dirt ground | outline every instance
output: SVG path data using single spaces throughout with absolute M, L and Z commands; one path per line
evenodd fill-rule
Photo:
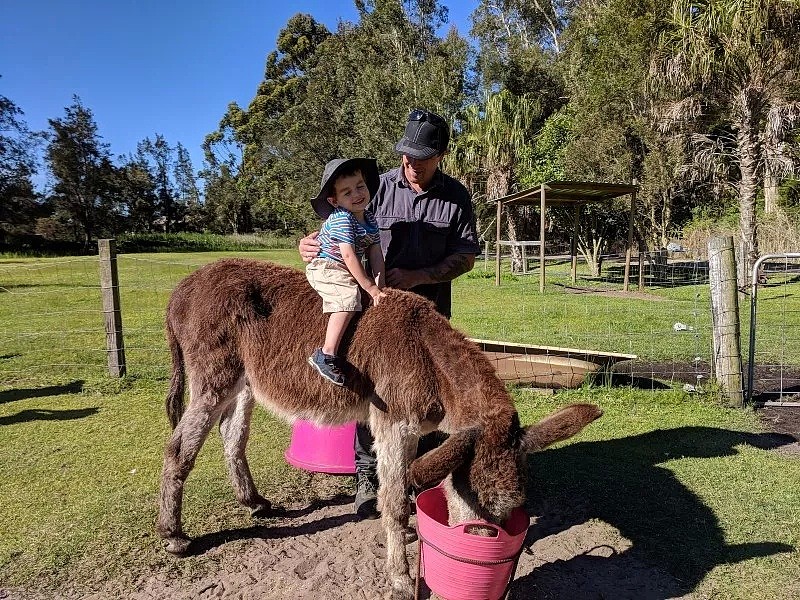
M 280 520 L 262 529 L 257 537 L 213 547 L 207 551 L 219 564 L 218 570 L 191 581 L 174 581 L 157 574 L 144 577 L 126 597 L 135 600 L 171 599 L 180 600 L 221 598 L 252 599 L 366 599 L 389 598 L 390 590 L 383 576 L 385 551 L 380 521 L 358 521 L 353 518 L 349 497 L 346 502 L 327 504 L 288 520 Z M 670 576 L 624 555 L 630 544 L 612 526 L 599 522 L 587 522 L 531 542 L 521 557 L 512 589 L 512 598 L 526 599 L 623 598 L 671 598 L 680 586 Z M 417 543 L 411 543 L 407 548 L 410 563 L 415 566 Z M 111 590 L 106 590 L 91 599 L 108 598 Z
M 379 520 L 358 521 L 352 512 L 352 496 L 341 495 L 341 479 L 319 474 L 313 476 L 321 499 L 314 505 L 288 505 L 282 514 L 245 529 L 214 532 L 194 541 L 193 552 L 203 560 L 190 576 L 175 579 L 164 571 L 140 573 L 131 586 L 109 581 L 103 589 L 89 596 L 65 589 L 56 598 L 152 600 L 203 600 L 210 599 L 265 600 L 302 599 L 337 600 L 389 598 L 391 593 L 383 574 L 385 563 L 384 534 Z M 560 507 L 543 498 L 534 499 L 529 512 L 543 517 L 533 517 L 512 586 L 510 598 L 531 600 L 612 599 L 664 600 L 672 598 L 693 599 L 692 586 L 670 574 L 663 566 L 648 560 L 633 549 L 634 543 L 619 531 L 625 528 L 624 516 L 617 523 L 619 529 L 603 519 L 575 513 L 575 507 Z M 800 456 L 800 408 L 767 408 L 759 411 L 766 430 L 793 436 L 795 443 L 783 442 L 774 450 Z M 41 600 L 38 596 L 0 587 L 0 600 Z M 417 542 L 412 542 L 406 547 L 413 574 L 416 570 Z M 700 568 L 694 584 L 700 581 L 707 565 Z M 432 597 L 424 585 L 421 598 Z M 702 517 L 702 506 L 692 508 Z M 710 545 L 719 543 L 711 536 Z M 333 492 L 326 497 L 326 488 Z

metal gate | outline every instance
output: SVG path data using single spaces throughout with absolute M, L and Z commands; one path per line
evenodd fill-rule
M 751 300 L 747 390 L 747 402 L 765 406 L 800 406 L 800 252 L 766 255 L 759 258 L 753 268 L 751 288 Z M 759 314 L 759 298 L 763 306 Z

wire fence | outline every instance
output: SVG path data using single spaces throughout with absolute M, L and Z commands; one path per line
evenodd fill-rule
M 623 262 L 620 257 L 606 256 L 600 274 L 595 274 L 580 260 L 576 282 L 572 282 L 570 257 L 548 257 L 546 286 L 540 294 L 538 263 L 530 265 L 526 274 L 512 273 L 507 260 L 502 268 L 500 287 L 495 285 L 494 261 L 478 260 L 475 269 L 453 283 L 453 324 L 470 337 L 506 345 L 494 348 L 493 360 L 506 381 L 556 388 L 577 386 L 591 371 L 608 369 L 607 380 L 648 389 L 682 387 L 690 392 L 703 390 L 712 376 L 712 325 L 707 260 L 660 254 L 642 259 L 644 289 L 638 290 L 639 265 L 635 259 L 631 267 L 631 291 L 623 292 Z M 97 257 L 0 261 L 0 385 L 6 389 L 106 377 L 107 355 Z M 202 265 L 220 257 L 219 253 L 196 254 L 118 255 L 117 264 L 128 375 L 167 380 L 170 362 L 164 335 L 164 316 L 168 298 L 178 281 Z M 760 296 L 756 353 L 757 380 L 772 373 L 783 383 L 800 368 L 800 275 L 788 266 L 780 270 L 770 262 Z M 300 265 L 294 251 L 283 251 L 282 256 L 256 252 L 253 256 Z M 748 348 L 749 318 L 746 301 L 740 301 L 744 352 Z
M 106 351 L 99 291 L 98 261 L 96 257 L 72 258 L 0 262 L 0 322 L 2 329 L 0 336 L 0 373 L 3 385 L 10 386 L 36 381 L 45 375 L 57 374 L 78 375 L 93 371 L 102 371 L 106 363 Z
M 466 329 L 480 338 L 546 347 L 545 357 L 567 357 L 574 360 L 579 372 L 583 367 L 580 360 L 611 369 L 611 380 L 649 389 L 658 389 L 677 384 L 692 392 L 706 385 L 711 375 L 712 330 L 707 258 L 687 259 L 679 253 L 656 252 L 633 257 L 629 275 L 629 292 L 624 292 L 624 255 L 601 256 L 599 272 L 594 273 L 581 256 L 578 260 L 576 278 L 572 280 L 572 259 L 568 254 L 548 255 L 545 262 L 545 293 L 539 292 L 540 272 L 538 256 L 517 271 L 512 272 L 510 251 L 502 252 L 500 286 L 494 286 L 496 267 L 491 250 L 476 263 L 476 269 L 454 285 L 454 323 L 467 325 Z M 530 375 L 527 365 L 521 364 L 517 381 L 524 382 Z M 471 284 L 475 278 L 485 282 L 482 289 Z M 618 354 L 635 355 L 635 360 L 626 360 Z M 505 379 L 515 381 L 510 373 Z

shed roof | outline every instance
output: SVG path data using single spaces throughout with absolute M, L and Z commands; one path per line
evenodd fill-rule
M 636 192 L 639 188 L 634 185 L 604 183 L 581 181 L 549 181 L 538 186 L 499 198 L 496 200 L 504 205 L 540 205 L 542 187 L 544 187 L 547 203 L 553 205 L 572 205 L 606 201 L 621 196 Z

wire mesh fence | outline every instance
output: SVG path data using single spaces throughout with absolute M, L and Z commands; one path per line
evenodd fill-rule
M 505 381 L 556 388 L 578 386 L 590 373 L 606 371 L 605 379 L 648 389 L 683 387 L 688 391 L 702 390 L 712 376 L 712 329 L 707 260 L 672 256 L 642 261 L 644 289 L 638 290 L 639 266 L 635 259 L 631 268 L 631 291 L 623 292 L 621 257 L 605 257 L 600 273 L 594 273 L 580 260 L 576 282 L 572 282 L 570 258 L 548 258 L 546 291 L 540 294 L 538 264 L 532 263 L 525 274 L 511 272 L 507 261 L 503 266 L 500 286 L 495 286 L 494 262 L 478 260 L 475 269 L 453 283 L 453 324 L 470 337 L 501 344 L 489 354 Z M 2 330 L 0 357 L 0 383 L 6 389 L 105 376 L 107 360 L 97 257 L 0 262 L 0 323 Z M 128 375 L 167 380 L 170 362 L 164 335 L 164 317 L 167 301 L 177 282 L 200 266 L 222 256 L 221 253 L 118 255 L 117 262 Z M 756 356 L 758 378 L 773 373 L 776 380 L 787 383 L 800 364 L 800 275 L 792 269 L 769 266 L 761 295 Z M 301 266 L 295 250 L 247 254 L 256 258 Z M 746 338 L 750 329 L 747 302 L 741 301 L 742 335 Z
M 564 374 L 581 372 L 581 361 L 593 362 L 596 367 L 609 368 L 612 380 L 656 390 L 676 383 L 693 391 L 708 383 L 711 373 L 711 321 L 708 261 L 704 258 L 684 258 L 681 253 L 657 252 L 634 257 L 631 265 L 629 291 L 624 292 L 624 255 L 603 255 L 593 270 L 582 257 L 578 259 L 576 278 L 572 279 L 572 258 L 567 254 L 547 255 L 545 265 L 546 283 L 544 293 L 539 292 L 540 270 L 538 255 L 528 265 L 512 272 L 511 252 L 505 250 L 501 257 L 500 287 L 495 286 L 496 268 L 491 251 L 479 259 L 474 270 L 454 284 L 454 323 L 480 338 L 548 348 L 527 350 L 525 362 L 533 361 L 530 355 L 543 354 L 545 361 L 564 356 L 574 360 L 575 368 L 564 367 Z M 528 375 L 529 367 L 521 363 L 516 380 L 523 383 Z M 636 360 L 616 355 L 636 355 Z
M 102 372 L 106 364 L 106 350 L 99 291 L 98 261 L 96 257 L 77 257 L 77 258 L 7 261 L 0 263 L 0 354 L 0 373 L 4 386 L 34 384 L 44 376 L 79 376 L 92 371 Z

